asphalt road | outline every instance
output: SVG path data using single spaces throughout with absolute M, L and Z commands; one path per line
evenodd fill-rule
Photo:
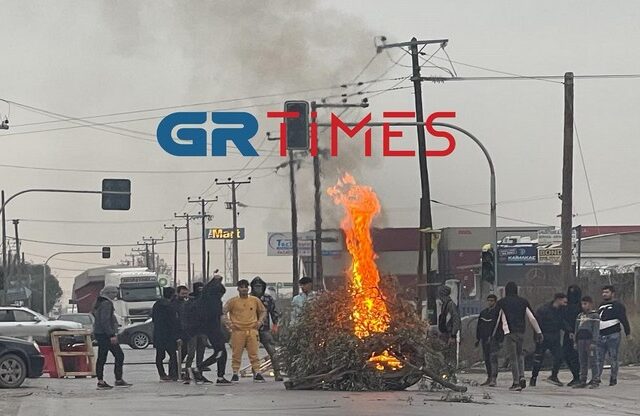
M 450 395 L 440 392 L 422 392 L 416 388 L 403 392 L 371 392 L 367 393 L 286 391 L 283 385 L 268 378 L 266 383 L 256 384 L 249 378 L 241 379 L 239 384 L 223 387 L 159 382 L 152 362 L 154 351 L 150 349 L 141 351 L 125 350 L 127 362 L 146 363 L 125 365 L 125 378 L 135 385 L 130 388 L 99 391 L 95 389 L 95 379 L 51 379 L 47 377 L 27 381 L 22 389 L 0 391 L 0 416 L 86 415 L 90 416 L 115 415 L 182 415 L 222 413 L 233 415 L 412 415 L 435 414 L 439 416 L 468 415 L 484 416 L 571 415 L 640 415 L 640 368 L 622 368 L 618 386 L 578 391 L 566 387 L 560 388 L 541 382 L 534 388 L 528 388 L 521 393 L 508 392 L 510 373 L 501 373 L 498 388 L 479 388 L 476 383 L 483 380 L 482 374 L 461 374 L 461 380 L 469 384 L 469 393 L 463 396 Z M 107 381 L 112 381 L 112 366 L 106 369 Z M 568 375 L 561 372 L 561 379 L 568 381 Z M 469 399 L 470 403 L 456 402 Z

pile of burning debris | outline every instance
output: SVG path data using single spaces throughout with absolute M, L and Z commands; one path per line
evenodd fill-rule
M 307 304 L 303 313 L 285 341 L 282 350 L 282 361 L 289 379 L 285 387 L 298 390 L 321 389 L 356 391 L 371 390 L 402 390 L 418 382 L 425 376 L 447 388 L 459 391 L 466 390 L 447 381 L 453 376 L 452 368 L 448 367 L 441 352 L 445 345 L 436 338 L 427 336 L 427 326 L 416 314 L 413 306 L 399 296 L 396 278 L 388 277 L 381 279 L 375 261 L 375 254 L 370 233 L 371 222 L 381 209 L 375 191 L 369 187 L 358 185 L 350 175 L 345 175 L 336 186 L 327 190 L 335 203 L 343 206 L 346 213 L 341 225 L 346 237 L 346 245 L 352 258 L 348 287 L 320 294 Z

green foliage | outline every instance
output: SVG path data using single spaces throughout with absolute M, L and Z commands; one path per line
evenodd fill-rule
M 8 270 L 9 276 L 9 288 L 12 289 L 24 287 L 32 290 L 31 298 L 24 302 L 25 306 L 29 307 L 35 311 L 46 315 L 53 307 L 62 295 L 62 290 L 56 276 L 52 275 L 49 266 L 46 270 L 47 286 L 47 312 L 43 313 L 42 303 L 43 299 L 42 293 L 43 285 L 43 265 L 39 264 L 34 264 L 26 263 L 24 264 L 14 265 Z

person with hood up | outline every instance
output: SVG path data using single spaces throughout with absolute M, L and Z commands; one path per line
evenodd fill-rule
M 573 378 L 567 385 L 571 387 L 580 383 L 580 365 L 578 357 L 578 353 L 574 347 L 575 341 L 575 336 L 576 320 L 578 316 L 582 311 L 581 303 L 582 295 L 581 288 L 577 285 L 569 285 L 567 292 L 568 305 L 564 308 L 564 325 L 565 323 L 563 342 L 563 358 L 572 374 Z
M 272 333 L 277 333 L 278 329 L 278 324 L 280 315 L 276 309 L 275 301 L 272 296 L 267 293 L 267 284 L 258 275 L 250 282 L 251 290 L 251 295 L 260 299 L 266 309 L 267 313 L 265 320 L 259 329 L 259 338 L 261 343 L 269 355 L 273 368 L 275 381 L 284 381 L 280 373 L 280 368 L 274 341 Z
M 451 298 L 451 288 L 447 286 L 440 286 L 438 289 L 438 297 L 442 304 L 440 315 L 438 317 L 438 329 L 442 340 L 446 345 L 444 352 L 444 357 L 447 364 L 454 369 L 457 367 L 457 352 L 458 334 L 461 327 L 461 320 L 458 308 L 456 304 Z
M 112 300 L 118 295 L 118 289 L 113 286 L 105 286 L 101 291 L 97 299 L 92 312 L 94 319 L 94 334 L 98 347 L 98 352 L 96 365 L 97 389 L 109 389 L 114 388 L 104 380 L 104 368 L 107 358 L 108 353 L 111 352 L 115 360 L 114 366 L 115 380 L 116 387 L 128 387 L 132 385 L 123 380 L 123 376 L 124 354 L 119 344 L 117 335 L 118 325 Z
M 505 339 L 505 346 L 511 365 L 513 383 L 509 390 L 516 391 L 520 391 L 526 387 L 526 381 L 524 373 L 524 354 L 523 347 L 526 322 L 528 320 L 533 328 L 536 335 L 536 342 L 541 343 L 544 337 L 528 301 L 518 295 L 518 285 L 514 282 L 508 282 L 505 287 L 505 297 L 499 300 L 497 305 L 499 309 L 499 317 L 497 325 L 501 326 Z
M 200 366 L 203 361 L 206 347 L 207 339 L 206 335 L 197 335 L 190 338 L 187 343 L 187 354 L 185 360 L 185 368 L 191 368 L 195 357 L 196 366 Z M 200 282 L 195 282 L 193 285 L 193 292 L 189 294 L 189 301 L 194 301 L 198 299 L 204 290 L 204 283 Z M 202 371 L 209 371 L 209 367 L 205 367 Z
M 177 340 L 180 333 L 180 326 L 176 304 L 172 302 L 176 290 L 170 286 L 163 288 L 163 298 L 155 302 L 152 309 L 152 319 L 154 327 L 153 334 L 154 346 L 156 350 L 155 364 L 161 381 L 177 381 L 178 377 L 177 346 Z M 166 355 L 169 355 L 169 376 L 165 371 L 163 361 Z
M 202 375 L 204 368 L 217 363 L 217 385 L 228 385 L 232 383 L 224 377 L 226 371 L 227 353 L 225 343 L 225 338 L 222 330 L 221 319 L 223 314 L 222 297 L 226 291 L 220 280 L 213 279 L 204 286 L 200 295 L 195 299 L 191 301 L 192 303 L 188 310 L 188 315 L 189 326 L 186 330 L 191 338 L 200 335 L 205 335 L 213 348 L 213 354 L 201 363 L 197 365 L 193 372 L 194 378 L 196 382 L 212 383 Z

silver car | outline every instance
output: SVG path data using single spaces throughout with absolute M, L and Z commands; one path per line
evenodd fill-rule
M 50 333 L 54 331 L 63 330 L 76 330 L 83 329 L 83 325 L 80 323 L 61 320 L 50 320 L 42 315 L 24 307 L 0 307 L 0 336 L 5 336 L 26 339 L 31 339 L 41 344 L 50 344 Z

